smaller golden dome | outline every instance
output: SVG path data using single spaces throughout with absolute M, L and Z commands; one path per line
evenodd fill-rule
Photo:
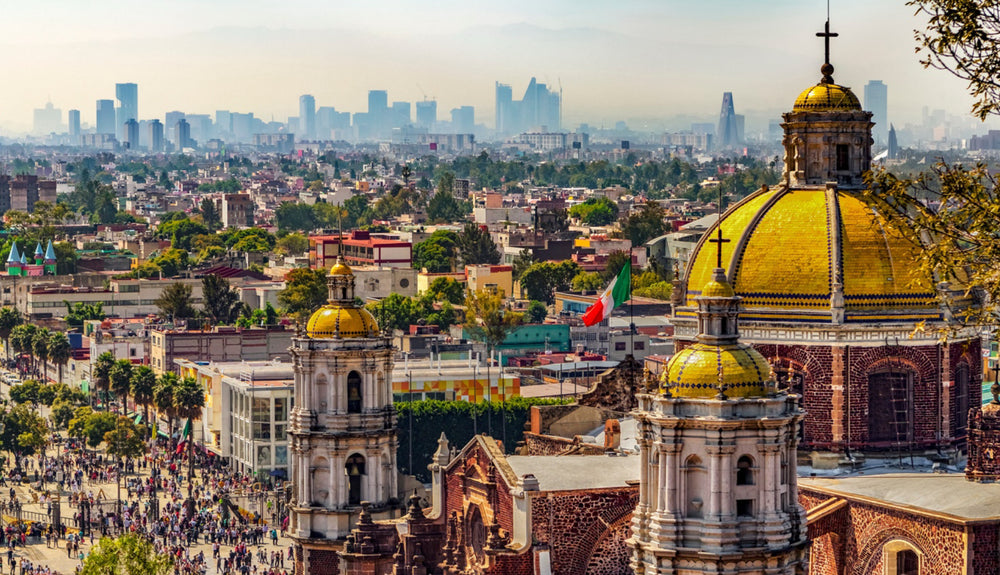
M 720 282 L 712 280 L 703 287 L 700 295 L 703 297 L 725 297 L 730 298 L 735 296 L 735 292 L 732 287 L 728 282 Z
M 848 111 L 862 111 L 862 106 L 856 95 L 847 87 L 831 83 L 820 83 L 802 92 L 797 98 L 793 107 L 793 112 L 825 111 L 843 110 Z
M 379 327 L 373 316 L 366 309 L 355 307 L 346 307 L 335 304 L 329 304 L 322 307 L 312 314 L 307 324 L 306 331 L 308 336 L 312 338 L 354 338 L 377 337 L 379 333 Z
M 352 270 L 339 256 L 335 264 L 331 269 L 329 273 L 330 276 L 344 275 L 345 276 L 354 275 Z
M 767 391 L 767 378 L 770 368 L 765 358 L 753 348 L 744 344 L 735 344 L 719 346 L 697 343 L 682 350 L 673 356 L 667 364 L 662 382 L 663 386 L 675 397 L 700 398 L 710 399 L 718 396 L 720 383 L 727 398 L 742 398 L 764 396 Z

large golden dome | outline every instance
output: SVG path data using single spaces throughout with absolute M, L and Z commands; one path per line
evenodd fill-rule
M 920 271 L 917 248 L 893 230 L 865 204 L 856 192 L 819 189 L 789 189 L 782 186 L 758 191 L 728 210 L 720 220 L 724 236 L 733 240 L 722 247 L 722 264 L 737 295 L 742 297 L 742 321 L 801 322 L 831 323 L 838 272 L 843 296 L 844 322 L 942 320 L 932 279 Z M 687 307 L 697 307 L 696 297 L 703 294 L 699 288 L 710 283 L 716 263 L 716 247 L 706 241 L 717 231 L 714 225 L 705 235 L 692 254 L 686 275 Z M 688 309 L 677 312 L 679 316 L 695 317 L 695 311 Z
M 766 394 L 770 366 L 762 355 L 750 346 L 739 343 L 719 346 L 702 343 L 695 343 L 671 357 L 662 375 L 662 384 L 674 397 L 701 398 L 716 398 L 721 388 L 727 398 L 759 397 Z
M 337 304 L 329 304 L 322 307 L 312 314 L 307 324 L 307 336 L 314 338 L 369 338 L 378 336 L 379 328 L 375 318 L 366 310 L 359 307 L 350 307 Z
M 856 95 L 847 87 L 831 83 L 822 83 L 822 82 L 804 91 L 797 97 L 793 107 L 793 112 L 828 111 L 862 111 L 862 106 Z

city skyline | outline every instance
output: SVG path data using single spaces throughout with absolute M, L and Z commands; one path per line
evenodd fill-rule
M 612 125 L 616 120 L 661 121 L 681 115 L 707 120 L 717 116 L 719 94 L 732 91 L 742 114 L 761 131 L 760 117 L 778 118 L 799 91 L 818 80 L 823 44 L 815 35 L 825 16 L 825 3 L 781 0 L 754 7 L 730 0 L 698 4 L 638 0 L 613 7 L 595 2 L 552 1 L 543 6 L 517 1 L 501 7 L 478 3 L 441 2 L 415 10 L 399 1 L 331 5 L 303 0 L 278 7 L 259 1 L 240 3 L 222 0 L 198 5 L 199 19 L 182 18 L 176 4 L 144 3 L 142 13 L 106 20 L 122 2 L 105 0 L 82 6 L 60 0 L 15 7 L 0 28 L 7 51 L 19 56 L 0 64 L 4 80 L 21 88 L 0 98 L 0 136 L 30 131 L 33 111 L 49 101 L 62 110 L 79 109 L 83 124 L 94 126 L 94 101 L 114 98 L 114 84 L 133 81 L 141 86 L 142 119 L 162 118 L 169 110 L 213 114 L 217 110 L 252 112 L 263 119 L 284 121 L 299 114 L 299 96 L 311 93 L 317 105 L 364 113 L 368 90 L 385 89 L 393 101 L 437 100 L 440 119 L 459 106 L 475 106 L 477 123 L 493 127 L 495 82 L 511 84 L 515 94 L 523 92 L 530 77 L 564 92 L 563 127 Z M 847 0 L 832 8 L 831 27 L 840 34 L 831 47 L 836 80 L 859 91 L 874 78 L 888 84 L 890 116 L 895 124 L 919 121 L 923 106 L 967 116 L 970 101 L 961 82 L 942 72 L 922 69 L 913 50 L 912 30 L 925 24 L 902 2 L 873 4 Z

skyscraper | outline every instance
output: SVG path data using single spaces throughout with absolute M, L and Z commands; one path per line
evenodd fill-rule
M 512 107 L 512 90 L 510 85 L 497 82 L 495 85 L 495 131 L 501 135 L 511 133 Z
M 314 96 L 306 94 L 300 97 L 299 101 L 300 115 L 299 113 L 300 135 L 300 139 L 312 139 L 316 137 L 316 108 Z
M 724 92 L 716 140 L 718 147 L 722 149 L 740 145 L 741 128 L 739 120 L 735 114 L 733 96 L 731 92 Z
M 159 119 L 154 119 L 149 122 L 149 140 L 150 150 L 155 153 L 156 152 L 163 152 L 163 141 L 164 127 Z
M 96 130 L 98 134 L 108 134 L 112 135 L 116 134 L 115 119 L 115 109 L 113 100 L 103 99 L 105 100 L 97 100 L 96 107 Z
M 73 109 L 68 111 L 68 132 L 72 144 L 77 144 L 81 128 L 80 115 L 80 111 L 76 109 Z
M 882 81 L 876 80 L 871 80 L 864 86 L 864 108 L 868 111 L 872 112 L 875 125 L 871 131 L 875 140 L 880 143 L 886 142 L 889 126 L 887 122 L 887 87 Z
M 125 138 L 124 127 L 126 122 L 131 119 L 138 121 L 138 97 L 137 84 L 133 83 L 120 83 L 116 85 L 116 97 L 118 101 L 118 106 L 116 112 L 116 124 L 119 131 L 119 139 Z
M 437 120 L 437 102 L 434 100 L 424 100 L 426 101 L 416 102 L 416 126 L 428 129 L 432 129 Z

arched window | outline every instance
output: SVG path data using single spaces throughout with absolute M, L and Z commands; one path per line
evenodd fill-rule
M 870 442 L 880 442 L 888 444 L 896 444 L 905 443 L 912 440 L 913 403 L 912 398 L 915 377 L 912 371 L 904 366 L 891 367 L 869 374 L 868 379 L 868 438 Z
M 955 423 L 956 432 L 960 433 L 967 428 L 970 399 L 970 369 L 967 363 L 963 362 L 958 365 L 955 371 L 955 404 L 957 412 Z
M 360 413 L 362 410 L 362 379 L 360 374 L 356 371 L 352 371 L 348 374 L 347 383 L 348 409 L 348 413 Z
M 736 477 L 736 485 L 753 485 L 753 461 L 750 456 L 744 455 L 739 458 L 737 462 Z
M 686 505 L 686 517 L 695 518 L 703 518 L 704 494 L 706 490 L 707 476 L 701 460 L 697 455 L 691 455 L 685 460 L 684 471 L 684 489 Z
M 345 473 L 348 478 L 348 504 L 353 505 L 359 505 L 362 500 L 362 479 L 366 472 L 365 467 L 366 460 L 361 454 L 354 454 L 349 457 L 345 465 Z

